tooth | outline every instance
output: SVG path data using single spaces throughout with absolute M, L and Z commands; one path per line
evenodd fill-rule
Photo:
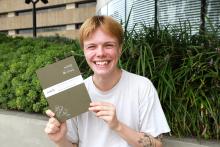
M 98 65 L 106 65 L 107 63 L 107 61 L 100 61 L 95 63 Z

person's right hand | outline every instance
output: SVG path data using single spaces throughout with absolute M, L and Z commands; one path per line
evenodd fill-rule
M 50 139 L 56 143 L 58 143 L 62 141 L 63 140 L 65 140 L 65 138 L 67 131 L 67 127 L 66 122 L 62 123 L 61 123 L 54 117 L 55 115 L 51 110 L 47 110 L 46 113 L 49 117 L 50 117 L 45 129 L 45 133 L 47 134 Z

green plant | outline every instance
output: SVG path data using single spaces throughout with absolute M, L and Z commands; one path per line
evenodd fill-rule
M 219 139 L 220 131 L 220 118 L 219 114 L 220 108 L 220 76 L 219 72 L 220 68 L 220 54 L 219 50 L 220 46 L 220 41 L 215 28 L 214 30 L 212 25 L 212 30 L 202 35 L 196 34 L 192 34 L 192 27 L 188 21 L 176 26 L 169 25 L 159 27 L 159 30 L 156 30 L 143 24 L 142 30 L 136 31 L 135 27 L 131 30 L 125 30 L 125 40 L 123 52 L 119 65 L 123 68 L 127 70 L 150 78 L 153 82 L 158 91 L 159 96 L 173 134 L 177 136 L 196 136 L 199 138 L 214 139 Z
M 74 55 L 78 63 L 80 63 L 80 67 L 84 66 L 85 68 L 82 68 L 84 73 L 86 72 L 86 65 L 87 66 L 83 57 L 82 51 L 79 46 L 78 42 L 71 40 L 58 37 L 41 37 L 36 39 L 19 37 L 11 38 L 4 35 L 0 37 L 0 41 L 2 41 L 0 45 L 0 54 L 3 56 L 0 56 L 0 81 L 1 79 L 0 88 L 0 108 L 9 109 L 15 109 L 28 112 L 43 112 L 48 106 L 47 102 L 42 93 L 42 89 L 40 85 L 39 81 L 35 73 L 37 69 L 46 65 L 62 59 L 69 56 Z

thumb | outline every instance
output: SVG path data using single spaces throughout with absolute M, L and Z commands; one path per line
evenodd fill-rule
M 66 134 L 67 132 L 67 126 L 66 121 L 62 123 L 60 127 L 61 129 L 60 130 L 62 134 Z

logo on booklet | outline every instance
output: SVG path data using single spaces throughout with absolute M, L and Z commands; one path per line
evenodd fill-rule
M 63 73 L 64 75 L 69 73 L 74 72 L 74 69 L 72 64 L 69 64 L 65 66 L 64 67 Z
M 69 110 L 64 107 L 65 106 L 60 105 L 56 105 L 54 106 L 55 110 L 55 113 L 57 117 L 62 117 L 71 118 L 71 114 L 67 111 Z
M 51 90 L 50 88 L 50 90 L 45 93 L 47 94 L 54 93 L 55 91 L 56 90 L 52 88 Z

